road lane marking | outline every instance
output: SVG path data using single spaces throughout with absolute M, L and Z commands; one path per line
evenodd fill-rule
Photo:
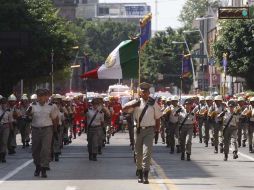
M 238 151 L 238 154 L 241 155 L 241 156 L 246 158 L 252 161 L 254 161 L 254 158 L 245 154 Z M 230 149 L 233 153 L 233 149 L 231 148 Z
M 166 190 L 178 190 L 178 189 L 172 180 L 169 179 L 162 168 L 161 167 L 153 158 L 152 160 L 152 164 L 151 168 L 154 175 L 155 173 L 156 182 L 160 185 L 161 189 Z
M 68 186 L 64 189 L 67 190 L 76 190 L 79 189 L 75 186 Z
M 26 167 L 33 162 L 32 158 L 31 160 L 28 160 L 28 161 L 24 163 L 20 166 L 13 170 L 8 173 L 7 175 L 0 179 L 0 185 L 15 175 L 20 171 Z

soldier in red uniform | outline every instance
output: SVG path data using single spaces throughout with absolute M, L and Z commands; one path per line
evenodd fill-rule
M 114 128 L 114 130 L 115 132 L 119 130 L 119 125 L 120 115 L 122 108 L 121 103 L 120 105 L 118 97 L 115 97 L 113 100 L 113 106 L 112 104 L 113 111 L 112 116 L 111 123 Z

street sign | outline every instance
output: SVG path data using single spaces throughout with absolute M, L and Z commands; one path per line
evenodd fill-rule
M 250 12 L 249 7 L 219 7 L 218 10 L 218 18 L 221 19 L 249 19 L 250 17 Z
M 194 58 L 207 58 L 207 55 L 197 54 L 192 54 L 191 57 Z

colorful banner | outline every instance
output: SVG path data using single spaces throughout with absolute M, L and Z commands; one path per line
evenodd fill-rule
M 184 55 L 183 57 L 182 68 L 182 78 L 192 78 L 192 69 L 190 57 L 191 56 L 189 53 L 188 55 Z
M 150 13 L 146 15 L 140 22 L 140 48 L 142 49 L 149 40 L 151 37 L 151 24 L 152 14 Z

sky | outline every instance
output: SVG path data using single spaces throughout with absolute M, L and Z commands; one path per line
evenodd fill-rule
M 157 27 L 158 25 L 158 30 L 165 30 L 167 27 L 178 28 L 182 26 L 182 24 L 178 21 L 178 17 L 183 6 L 186 0 L 157 0 L 158 2 L 158 16 L 157 21 L 158 19 Z M 155 0 L 99 0 L 100 3 L 110 3 L 114 2 L 123 3 L 135 3 L 144 2 L 151 6 L 152 13 L 153 15 L 152 26 L 152 30 L 154 31 L 156 30 L 155 17 Z

